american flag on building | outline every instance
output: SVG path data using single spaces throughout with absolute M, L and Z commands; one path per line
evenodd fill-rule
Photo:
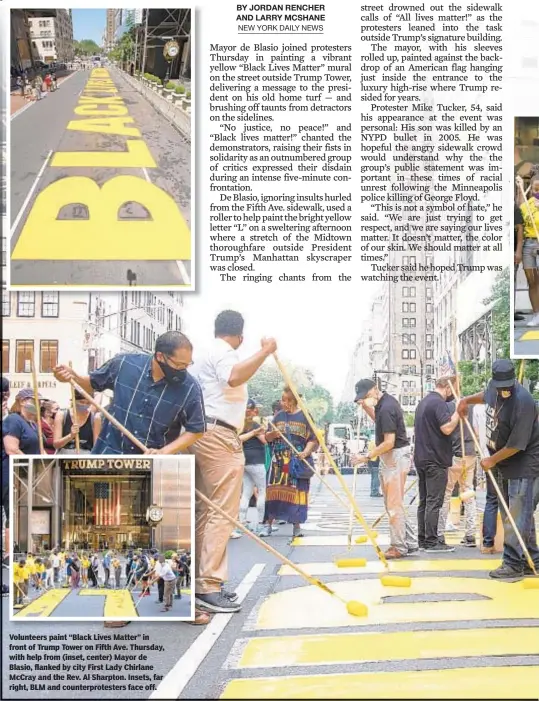
M 439 377 L 445 377 L 456 376 L 457 372 L 456 368 L 451 358 L 449 351 L 446 351 L 446 355 L 442 360 L 440 364 L 440 370 Z
M 110 483 L 106 482 L 95 482 L 94 487 L 95 504 L 94 506 L 95 526 L 117 526 L 121 525 L 121 483 L 115 481 Z

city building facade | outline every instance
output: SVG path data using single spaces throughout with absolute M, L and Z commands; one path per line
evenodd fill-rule
M 72 10 L 58 9 L 53 11 L 52 17 L 51 12 L 34 10 L 28 18 L 29 30 L 33 48 L 36 58 L 44 63 L 73 61 L 74 56 Z

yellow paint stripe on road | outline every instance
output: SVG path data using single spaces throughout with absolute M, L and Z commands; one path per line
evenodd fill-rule
M 132 594 L 126 590 L 92 589 L 84 589 L 80 591 L 79 596 L 101 596 L 105 598 L 103 616 L 112 618 L 125 617 L 131 618 L 139 616 L 133 602 Z
M 314 586 L 299 587 L 272 594 L 260 607 L 255 625 L 256 630 L 316 628 L 332 628 L 417 622 L 525 619 L 539 617 L 539 589 L 523 589 L 522 584 L 496 581 L 487 578 L 431 577 L 413 577 L 409 588 L 383 586 L 379 578 L 356 580 L 349 579 L 331 583 L 331 587 L 345 600 L 356 600 L 368 606 L 368 616 L 356 617 L 347 613 L 346 607 L 335 597 L 329 596 L 319 588 Z M 400 603 L 398 598 L 425 594 L 460 595 L 464 598 L 475 594 L 486 598 L 455 601 L 444 600 Z M 384 597 L 392 597 L 392 602 L 384 601 Z
M 523 334 L 518 340 L 523 341 L 530 340 L 534 341 L 539 340 L 539 331 L 528 331 Z
M 400 660 L 519 655 L 539 655 L 539 634 L 535 628 L 508 628 L 392 632 L 324 635 L 253 638 L 249 640 L 237 664 L 238 668 L 282 667 L 304 665 L 349 664 L 361 662 L 390 661 Z
M 347 534 L 341 535 L 325 535 L 305 536 L 298 538 L 294 538 L 291 542 L 292 546 L 348 546 Z M 457 531 L 444 534 L 446 542 L 453 544 L 459 544 L 464 535 L 464 531 Z M 379 545 L 389 545 L 389 534 L 380 534 L 376 540 Z M 353 536 L 352 540 L 360 535 L 364 535 L 362 531 L 358 530 Z M 372 547 L 369 541 L 361 546 L 354 545 L 354 547 L 363 547 L 365 546 Z M 481 538 L 480 533 L 478 532 L 476 537 Z
M 61 152 L 55 153 L 50 163 L 50 167 L 82 167 L 125 168 L 156 168 L 157 165 L 149 149 L 143 140 L 130 139 L 126 141 L 126 151 L 117 151 L 105 152 L 95 151 Z
M 44 593 L 37 599 L 33 601 L 14 616 L 16 617 L 47 617 L 51 615 L 59 604 L 71 593 L 71 589 L 54 589 Z
M 12 260 L 189 260 L 191 256 L 191 240 L 190 231 L 173 198 L 155 185 L 135 176 L 116 176 L 106 182 L 101 188 L 91 178 L 75 176 L 57 180 L 38 194 L 12 254 Z M 142 220 L 118 218 L 120 207 L 129 202 L 138 202 L 149 212 L 150 218 Z M 58 219 L 59 212 L 65 207 L 76 203 L 87 206 L 89 219 Z
M 392 572 L 401 573 L 424 572 L 480 571 L 489 571 L 496 568 L 502 563 L 500 559 L 484 559 L 455 560 L 457 559 L 417 560 L 412 558 L 392 561 L 390 567 Z M 377 560 L 367 563 L 366 567 L 358 567 L 342 568 L 331 562 L 301 563 L 301 567 L 311 576 L 374 573 L 384 572 L 385 568 L 381 562 Z M 283 565 L 278 572 L 280 576 L 297 576 L 297 572 L 287 565 Z M 342 559 L 353 558 L 353 554 L 341 555 Z
M 513 667 L 488 667 L 399 672 L 270 677 L 254 679 L 236 679 L 228 683 L 221 698 L 226 699 L 389 699 L 526 699 L 537 697 L 539 689 L 539 666 L 517 666 Z

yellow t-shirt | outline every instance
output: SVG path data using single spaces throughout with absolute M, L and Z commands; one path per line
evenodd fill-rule
M 29 574 L 33 574 L 37 571 L 36 570 L 35 562 L 33 558 L 27 558 L 26 563 L 26 567 L 29 573 Z
M 118 559 L 114 558 L 112 561 L 112 567 L 116 569 L 120 567 L 121 567 L 121 563 Z
M 520 208 L 524 222 L 523 232 L 524 238 L 536 238 L 536 229 L 539 234 L 539 202 L 534 196 L 528 200 L 527 204 L 523 203 Z M 535 222 L 535 228 L 533 227 Z
M 36 573 L 39 574 L 45 572 L 45 566 L 42 562 L 41 564 L 35 564 L 34 567 Z
M 13 570 L 13 579 L 15 583 L 19 583 L 23 581 L 27 581 L 29 579 L 30 573 L 27 566 L 22 567 L 17 565 Z
M 84 558 L 81 561 L 81 567 L 87 569 L 90 567 L 90 562 L 88 559 Z

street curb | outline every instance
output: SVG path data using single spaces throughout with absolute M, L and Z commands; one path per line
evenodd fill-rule
M 146 101 L 168 121 L 171 126 L 175 128 L 186 141 L 191 145 L 191 129 L 182 128 L 182 126 L 176 121 L 171 118 L 171 114 L 164 109 L 160 104 L 148 99 L 141 87 L 139 81 L 135 80 L 124 71 L 119 70 L 119 73 L 126 81 L 129 84 L 143 96 Z

